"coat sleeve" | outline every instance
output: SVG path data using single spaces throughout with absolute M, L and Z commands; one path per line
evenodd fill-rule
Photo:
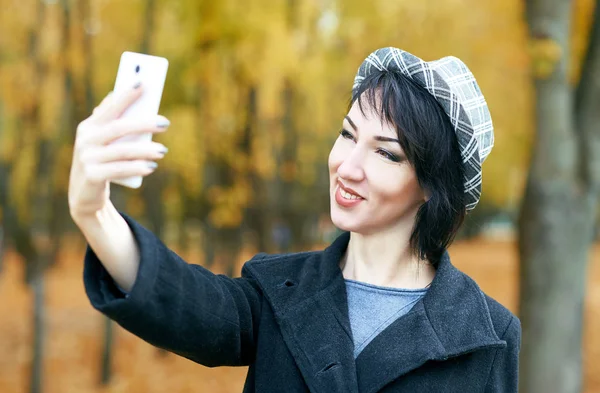
M 244 265 L 241 278 L 230 278 L 224 275 L 217 275 L 198 265 L 189 264 L 168 248 L 151 232 L 125 214 L 120 212 L 132 231 L 140 250 L 140 264 L 135 283 L 126 297 L 120 290 L 88 244 L 84 261 L 84 285 L 86 293 L 93 307 L 113 320 L 127 330 L 151 344 L 175 353 L 209 367 L 226 365 L 235 366 L 247 365 L 253 362 L 262 296 L 254 279 L 248 276 Z
M 521 341 L 521 324 L 517 317 L 513 316 L 505 331 L 501 339 L 507 341 L 507 347 L 497 350 L 492 366 L 486 387 L 485 393 L 518 393 L 518 387 L 519 356 Z

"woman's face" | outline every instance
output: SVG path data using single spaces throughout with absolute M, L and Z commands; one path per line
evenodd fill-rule
M 342 130 L 329 155 L 331 218 L 334 225 L 342 230 L 366 234 L 370 234 L 392 228 L 397 225 L 408 224 L 412 227 L 416 211 L 425 200 L 424 192 L 420 188 L 414 169 L 407 159 L 397 139 L 397 134 L 393 126 L 381 121 L 379 115 L 365 108 L 368 119 L 362 113 L 356 100 L 343 122 Z

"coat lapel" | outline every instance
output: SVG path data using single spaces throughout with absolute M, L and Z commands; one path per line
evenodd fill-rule
M 353 346 L 349 321 L 345 284 L 338 263 L 347 245 L 348 240 L 342 237 L 323 252 L 316 252 L 270 256 L 263 260 L 253 261 L 246 266 L 257 280 L 273 309 L 276 320 L 279 325 L 285 342 L 293 356 L 311 392 L 316 393 L 326 393 L 341 392 L 358 393 Z
M 506 347 L 506 342 L 499 339 L 494 330 L 484 294 L 473 280 L 452 265 L 448 254 L 446 251 L 437 267 L 436 275 L 426 295 L 413 307 L 409 313 L 398 319 L 378 335 L 359 355 L 356 361 L 359 391 L 367 393 L 377 392 L 387 384 L 430 361 L 440 361 L 485 348 Z
M 347 392 L 358 393 L 355 364 L 353 356 L 353 344 L 352 339 L 332 305 L 331 294 L 327 291 L 320 293 L 284 314 L 279 321 L 284 338 L 298 365 L 311 392 Z
M 368 344 L 355 361 L 353 354 L 353 343 L 348 313 L 346 285 L 338 264 L 347 247 L 350 234 L 344 233 L 322 252 L 314 252 L 268 256 L 261 260 L 254 260 L 246 265 L 261 287 L 274 312 L 285 342 L 293 356 L 311 392 L 332 392 L 371 393 L 431 360 L 443 360 L 486 347 L 502 347 L 507 344 L 498 338 L 494 330 L 484 296 L 474 281 L 452 266 L 447 252 L 440 262 L 434 279 L 426 295 L 408 313 L 391 324 Z

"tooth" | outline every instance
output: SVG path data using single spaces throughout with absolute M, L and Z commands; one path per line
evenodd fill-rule
M 354 200 L 358 199 L 358 196 L 355 195 L 345 191 L 341 189 L 341 193 L 342 195 L 345 199 Z

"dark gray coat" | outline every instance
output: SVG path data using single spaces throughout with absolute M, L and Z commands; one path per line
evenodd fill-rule
M 243 392 L 272 393 L 289 392 L 344 393 L 402 392 L 517 392 L 518 360 L 521 328 L 519 320 L 501 305 L 484 294 L 473 280 L 453 266 L 446 254 L 425 297 L 416 304 L 409 313 L 394 322 L 382 332 L 354 359 L 344 280 L 338 264 L 350 238 L 346 232 L 324 251 L 277 255 L 259 254 L 243 266 L 241 278 L 231 278 L 213 273 L 197 265 L 187 264 L 150 232 L 122 212 L 140 245 L 141 261 L 138 276 L 129 296 L 125 299 L 89 247 L 85 256 L 84 279 L 85 289 L 93 306 L 145 341 L 207 366 L 250 365 Z

